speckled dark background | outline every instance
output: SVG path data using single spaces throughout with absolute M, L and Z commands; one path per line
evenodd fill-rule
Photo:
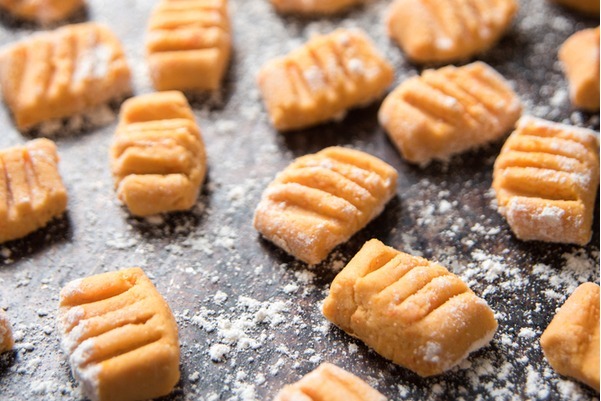
M 116 123 L 57 138 L 61 172 L 70 197 L 67 215 L 26 238 L 0 246 L 0 307 L 6 308 L 18 335 L 16 350 L 0 357 L 0 400 L 80 400 L 54 328 L 59 289 L 74 278 L 134 265 L 142 266 L 171 305 L 180 326 L 182 380 L 168 400 L 271 399 L 283 384 L 295 381 L 324 361 L 333 362 L 364 378 L 391 399 L 431 400 L 462 399 L 590 399 L 598 396 L 581 385 L 557 379 L 543 358 L 537 339 L 566 295 L 549 296 L 549 288 L 560 292 L 574 282 L 599 279 L 599 211 L 597 207 L 592 241 L 585 247 L 517 241 L 491 204 L 492 166 L 502 142 L 423 169 L 404 163 L 376 121 L 379 104 L 351 112 L 343 121 L 283 135 L 270 128 L 253 79 L 260 64 L 301 44 L 313 32 L 327 32 L 339 25 L 364 27 L 396 69 L 396 83 L 419 72 L 386 36 L 382 21 L 388 1 L 376 1 L 332 19 L 301 19 L 276 15 L 266 0 L 230 0 L 234 43 L 233 59 L 219 101 L 198 97 L 192 102 L 208 149 L 209 175 L 193 212 L 172 214 L 160 221 L 134 219 L 117 203 L 108 164 L 108 150 Z M 372 236 L 405 251 L 416 252 L 447 265 L 455 274 L 471 276 L 471 285 L 500 315 L 500 329 L 491 346 L 473 354 L 461 368 L 427 380 L 388 362 L 334 327 L 326 327 L 318 306 L 335 274 L 330 265 L 344 263 Z M 350 146 L 375 154 L 399 170 L 398 192 L 380 217 L 342 246 L 323 264 L 309 269 L 259 237 L 252 227 L 252 215 L 264 186 L 295 157 L 332 145 Z M 522 1 L 518 18 L 497 47 L 479 57 L 509 79 L 524 102 L 525 113 L 599 130 L 599 114 L 580 113 L 570 107 L 564 78 L 555 57 L 558 47 L 569 35 L 579 29 L 599 25 L 598 19 L 584 17 L 542 0 Z M 150 93 L 143 48 L 144 32 L 152 0 L 88 1 L 89 7 L 72 21 L 95 20 L 109 25 L 124 42 L 134 73 L 135 93 Z M 244 334 L 261 342 L 256 349 L 233 350 L 220 362 L 212 362 L 208 353 L 210 346 L 224 341 L 219 331 L 199 328 L 195 315 L 233 320 L 247 312 L 238 301 L 244 295 L 265 303 L 284 302 L 284 324 L 255 323 Z M 0 15 L 0 46 L 39 30 L 33 25 L 14 22 L 4 13 Z M 16 130 L 5 108 L 0 108 L 0 148 L 21 144 L 30 138 Z M 491 262 L 504 269 L 492 283 L 483 278 Z M 565 255 L 575 255 L 582 267 L 572 272 Z M 212 301 L 218 290 L 228 295 L 223 305 Z M 282 291 L 291 282 L 299 287 L 297 291 Z M 537 336 L 520 335 L 522 329 L 532 330 Z M 307 271 L 314 275 L 309 281 L 301 279 Z M 541 262 L 547 274 L 539 276 Z

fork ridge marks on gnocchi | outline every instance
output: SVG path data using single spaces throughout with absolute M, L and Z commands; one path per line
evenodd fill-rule
M 522 240 L 533 240 L 584 245 L 590 242 L 597 189 L 599 185 L 599 142 L 596 133 L 591 130 L 555 123 L 533 117 L 525 116 L 520 119 L 515 130 L 506 141 L 494 165 L 493 184 L 500 213 L 505 216 L 516 237 Z
M 119 199 L 126 205 L 132 214 L 142 216 L 189 209 L 193 207 L 206 174 L 206 157 L 204 145 L 199 128 L 195 122 L 193 113 L 185 97 L 181 92 L 171 91 L 142 95 L 129 99 L 123 104 L 119 123 L 111 150 L 112 169 Z
M 44 24 L 50 24 L 67 18 L 75 12 L 83 7 L 85 3 L 84 0 L 0 0 L 0 7 L 6 10 L 13 15 L 24 20 L 32 20 Z
M 550 364 L 559 374 L 575 378 L 599 392 L 600 386 L 600 332 L 599 328 L 600 320 L 600 290 L 599 285 L 589 282 L 580 285 L 560 308 L 549 325 L 542 334 L 540 341 L 544 354 Z
M 169 394 L 180 378 L 179 365 L 180 353 L 177 326 L 169 306 L 142 270 L 136 267 L 75 280 L 65 285 L 60 294 L 59 325 L 62 332 L 62 345 L 68 357 L 74 377 L 81 382 L 86 396 L 93 401 L 124 401 L 145 400 Z
M 387 22 L 389 35 L 397 42 L 410 59 L 416 62 L 425 63 L 431 62 L 442 63 L 468 58 L 485 51 L 492 47 L 504 33 L 517 13 L 518 7 L 518 0 L 395 0 L 389 10 Z
M 258 75 L 258 83 L 272 123 L 277 130 L 283 131 L 304 128 L 342 117 L 349 108 L 366 105 L 380 97 L 393 80 L 393 68 L 377 51 L 364 32 L 357 30 L 339 29 L 329 34 L 317 36 L 310 40 L 303 46 L 282 57 L 270 61 L 262 67 Z
M 307 14 L 311 15 L 316 14 L 335 14 L 343 11 L 353 6 L 361 4 L 365 2 L 365 0 L 270 0 L 276 10 L 283 13 L 290 13 Z
M 284 386 L 275 397 L 273 401 L 318 401 L 322 400 L 335 401 L 386 401 L 387 398 L 358 377 L 335 365 L 328 363 L 322 363 L 319 367 L 306 375 L 300 380 L 293 384 Z
M 231 31 L 227 8 L 227 0 L 161 0 L 151 15 L 147 40 L 147 51 L 152 81 L 156 90 L 215 90 L 219 88 L 229 62 L 231 50 Z
M 131 92 L 130 73 L 122 47 L 116 36 L 105 26 L 94 23 L 83 23 L 60 28 L 51 32 L 36 34 L 27 39 L 4 48 L 0 54 L 0 83 L 4 99 L 12 113 L 17 127 L 21 130 L 27 130 L 45 121 L 63 118 L 82 112 L 88 108 L 104 104 L 111 100 L 123 97 Z
M 558 55 L 568 80 L 570 97 L 572 104 L 577 107 L 590 111 L 598 111 L 600 106 L 600 29 L 598 28 L 586 29 L 577 32 L 568 38 L 561 46 Z
M 360 339 L 380 354 L 396 363 L 413 371 L 423 377 L 440 374 L 461 362 L 469 353 L 489 344 L 498 326 L 493 312 L 484 300 L 476 296 L 461 279 L 443 267 L 428 260 L 403 253 L 385 245 L 375 238 L 366 243 L 334 280 L 323 306 L 323 312 L 326 318 L 349 334 Z
M 254 227 L 266 238 L 296 258 L 310 264 L 319 263 L 338 245 L 346 241 L 382 212 L 387 202 L 394 196 L 396 189 L 397 171 L 382 160 L 361 151 L 340 147 L 329 147 L 315 154 L 307 155 L 297 159 L 277 176 L 264 192 L 254 216 Z
M 13 348 L 14 344 L 14 340 L 12 332 L 12 326 L 5 311 L 0 307 L 0 354 L 4 352 L 9 351 Z
M 387 96 L 379 110 L 379 120 L 393 142 L 407 161 L 419 164 L 426 164 L 433 160 L 446 160 L 452 155 L 477 147 L 498 139 L 511 130 L 521 113 L 521 102 L 506 80 L 491 67 L 482 62 L 476 62 L 462 67 L 447 66 L 436 70 L 425 70 L 421 76 L 408 79 Z
M 67 206 L 67 193 L 58 171 L 58 163 L 59 159 L 55 144 L 47 139 L 36 139 L 24 145 L 6 149 L 0 151 L 0 243 L 23 237 L 45 226 L 54 218 L 62 215 Z

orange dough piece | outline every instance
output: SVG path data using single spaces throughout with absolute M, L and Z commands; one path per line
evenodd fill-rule
M 215 90 L 219 88 L 229 62 L 231 50 L 231 33 L 226 0 L 161 0 L 153 11 L 150 19 L 146 47 L 151 76 L 154 86 L 158 90 Z
M 319 401 L 323 400 L 334 401 L 387 401 L 386 397 L 370 386 L 358 377 L 330 363 L 322 363 L 318 368 L 306 375 L 299 381 L 293 384 L 284 386 L 278 393 L 273 401 Z
M 496 193 L 499 211 L 507 220 L 516 237 L 522 240 L 533 240 L 584 245 L 590 241 L 596 194 L 599 183 L 599 143 L 595 131 L 551 122 L 526 116 L 520 119 L 515 130 L 506 141 L 495 163 L 492 186 Z
M 353 6 L 364 3 L 365 0 L 270 0 L 276 10 L 283 13 L 292 13 L 313 15 L 314 14 L 321 14 L 326 15 L 339 13 Z
M 412 78 L 399 85 L 384 101 L 379 112 L 379 120 L 393 142 L 407 161 L 424 165 L 435 159 L 446 160 L 452 155 L 495 141 L 508 132 L 514 125 L 521 113 L 521 105 L 519 99 L 506 80 L 491 67 L 480 61 L 461 67 L 448 66 L 435 70 L 425 70 L 421 76 Z
M 599 27 L 592 29 L 587 29 L 577 32 L 568 38 L 561 47 L 559 51 L 559 59 L 562 64 L 569 83 L 569 91 L 572 104 L 579 108 L 590 111 L 598 111 L 600 107 L 600 29 Z
M 4 310 L 0 308 L 0 353 L 6 352 L 12 349 L 14 345 L 14 341 L 12 331 L 12 327 L 8 318 Z
M 543 351 L 550 364 L 559 374 L 572 377 L 586 384 L 599 392 L 600 386 L 600 338 L 599 334 L 600 318 L 600 290 L 599 285 L 592 283 L 584 283 L 577 288 L 558 311 L 552 321 L 542 335 L 540 340 Z
M 493 312 L 484 300 L 476 296 L 461 279 L 443 267 L 424 259 L 403 253 L 372 239 L 366 243 L 334 280 L 323 306 L 323 313 L 327 319 L 349 334 L 360 339 L 377 352 L 395 363 L 407 368 L 424 377 L 440 374 L 461 362 L 470 353 L 488 344 L 496 331 L 497 325 Z
M 507 29 L 518 9 L 518 0 L 395 0 L 389 10 L 387 23 L 389 35 L 397 42 L 411 60 L 421 63 L 444 63 L 471 57 L 487 50 L 495 44 Z
M 339 29 L 327 35 L 316 36 L 299 49 L 293 51 L 287 55 L 270 61 L 262 67 L 258 75 L 258 84 L 272 123 L 277 130 L 284 131 L 304 128 L 339 118 L 350 108 L 366 105 L 380 97 L 393 80 L 393 68 L 379 53 L 363 31 Z
M 180 378 L 179 368 L 180 354 L 177 325 L 168 305 L 142 270 L 136 267 L 97 275 L 72 281 L 63 288 L 60 295 L 59 323 L 62 334 L 62 345 L 68 357 L 74 377 L 81 382 L 86 396 L 93 401 L 125 401 L 144 400 L 169 394 Z
M 119 199 L 125 204 L 133 215 L 142 216 L 191 209 L 196 202 L 199 191 L 206 174 L 206 157 L 204 145 L 199 128 L 195 122 L 190 106 L 181 92 L 171 91 L 138 96 L 127 100 L 122 106 L 120 120 L 111 149 L 112 169 Z
M 597 15 L 595 16 L 599 17 L 600 8 L 600 4 L 599 0 L 552 0 L 555 2 L 562 5 L 581 12 L 588 14 Z
M 44 24 L 48 24 L 65 19 L 84 6 L 85 0 L 0 0 L 0 8 L 3 8 L 15 16 L 27 20 L 32 20 Z
M 254 227 L 266 238 L 296 258 L 310 264 L 320 263 L 337 245 L 345 242 L 382 212 L 386 204 L 394 195 L 396 190 L 397 172 L 394 168 L 381 160 L 364 152 L 340 147 L 329 147 L 317 153 L 300 157 L 277 176 L 264 192 L 254 216 Z
M 67 193 L 58 171 L 58 157 L 55 144 L 47 139 L 36 139 L 24 145 L 11 148 L 0 151 L 0 243 L 23 237 L 36 230 L 43 227 L 54 218 L 62 215 L 67 206 Z
M 131 92 L 130 73 L 121 44 L 113 33 L 105 26 L 94 23 L 85 23 L 63 27 L 54 31 L 36 34 L 22 41 L 4 48 L 0 53 L 0 83 L 4 100 L 12 112 L 17 127 L 21 130 L 27 130 L 45 121 L 67 117 L 81 112 L 88 108 L 104 104 L 111 100 L 125 96 Z

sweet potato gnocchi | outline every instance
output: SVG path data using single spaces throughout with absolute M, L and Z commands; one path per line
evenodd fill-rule
M 4 352 L 9 351 L 13 348 L 14 344 L 14 340 L 12 330 L 12 326 L 5 311 L 0 307 L 0 354 Z
M 492 186 L 496 193 L 499 211 L 507 220 L 516 237 L 522 240 L 533 240 L 584 245 L 590 242 L 597 189 L 599 184 L 599 145 L 597 134 L 593 131 L 526 116 L 521 118 L 516 129 L 506 141 L 494 165 L 493 182 Z
M 598 111 L 600 106 L 600 29 L 599 27 L 592 29 L 587 29 L 577 32 L 568 38 L 561 47 L 559 51 L 559 59 L 563 66 L 569 85 L 570 98 L 573 105 L 579 108 L 590 111 Z
M 554 2 L 575 10 L 579 11 L 586 14 L 590 14 L 594 15 L 599 16 L 600 8 L 600 2 L 597 0 L 552 0 Z
M 395 40 L 411 60 L 421 63 L 444 63 L 468 58 L 485 51 L 492 47 L 506 31 L 518 10 L 518 0 L 447 0 L 443 1 L 421 0 L 395 0 L 390 7 L 387 19 L 387 23 L 389 35 Z
M 274 179 L 265 191 L 254 215 L 254 227 L 266 238 L 296 258 L 310 264 L 319 263 L 338 245 L 346 241 L 354 234 L 382 212 L 386 203 L 395 195 L 397 176 L 395 169 L 381 160 L 364 152 L 340 147 L 329 147 L 315 154 L 307 155 L 297 159 Z
M 206 174 L 206 157 L 204 145 L 199 128 L 195 122 L 194 116 L 186 99 L 180 91 L 154 93 L 135 97 L 124 102 L 121 112 L 120 121 L 111 150 L 112 169 L 119 199 L 126 205 L 132 214 L 142 216 L 188 209 L 192 208 L 196 202 L 200 188 Z
M 592 283 L 584 283 L 578 287 L 559 310 L 541 337 L 541 345 L 545 356 L 553 368 L 560 374 L 574 378 L 586 384 L 599 392 L 600 386 L 600 338 L 599 334 L 600 316 L 600 292 L 599 285 Z
M 355 5 L 362 4 L 365 0 L 270 0 L 276 10 L 283 13 L 311 14 L 333 14 L 341 12 Z
M 493 312 L 484 300 L 476 296 L 461 279 L 442 266 L 424 259 L 406 254 L 384 245 L 375 238 L 366 243 L 334 280 L 323 306 L 323 312 L 326 318 L 349 334 L 360 339 L 384 357 L 424 377 L 440 374 L 461 362 L 470 353 L 488 344 L 496 331 L 497 325 Z
M 350 108 L 368 104 L 382 95 L 393 79 L 393 68 L 376 50 L 373 44 L 362 31 L 356 30 L 338 29 L 332 33 L 315 37 L 300 48 L 283 57 L 272 60 L 263 66 L 258 75 L 258 83 L 272 123 L 276 129 L 282 131 L 306 128 L 323 122 L 340 118 Z
M 84 23 L 63 27 L 51 32 L 39 33 L 15 44 L 7 45 L 0 53 L 0 83 L 4 100 L 11 111 L 18 129 L 25 131 L 46 121 L 68 117 L 81 112 L 88 108 L 104 104 L 111 100 L 126 96 L 131 92 L 130 71 L 121 45 L 117 38 L 107 27 L 94 23 Z
M 0 243 L 23 237 L 45 226 L 54 218 L 63 214 L 67 206 L 67 193 L 58 170 L 58 163 L 59 159 L 55 144 L 47 139 L 36 139 L 22 146 L 18 146 L 0 151 Z
M 446 160 L 452 155 L 477 147 L 496 140 L 511 130 L 521 113 L 521 102 L 506 80 L 491 67 L 480 61 L 461 67 L 448 66 L 435 70 L 425 70 L 420 77 L 411 78 L 398 86 L 384 101 L 379 112 L 379 120 L 393 142 L 407 161 L 424 165 L 433 160 Z
M 231 48 L 231 33 L 226 0 L 161 0 L 155 8 L 150 18 L 146 47 L 152 81 L 156 90 L 215 90 L 220 88 L 222 80 L 229 63 Z
M 84 6 L 85 0 L 0 0 L 0 8 L 4 9 L 16 17 L 26 20 L 32 20 L 44 25 L 53 23 L 67 18 Z
M 180 354 L 177 325 L 168 305 L 141 268 L 129 268 L 118 271 L 100 274 L 72 281 L 63 288 L 60 294 L 59 325 L 62 332 L 62 345 L 68 357 L 74 377 L 81 382 L 85 395 L 93 401 L 125 401 L 144 400 L 169 394 L 180 378 L 179 366 Z
M 276 396 L 273 401 L 318 401 L 322 400 L 335 401 L 386 401 L 386 397 L 370 386 L 358 377 L 330 363 L 322 363 L 318 368 L 304 376 L 301 380 L 293 384 L 284 386 Z

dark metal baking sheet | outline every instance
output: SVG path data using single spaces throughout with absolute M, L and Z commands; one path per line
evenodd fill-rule
M 275 14 L 267 0 L 230 0 L 234 37 L 234 56 L 220 96 L 194 99 L 193 105 L 208 149 L 209 177 L 194 211 L 149 219 L 134 219 L 117 203 L 108 166 L 108 150 L 116 122 L 56 139 L 62 160 L 60 167 L 70 198 L 67 215 L 26 238 L 0 246 L 0 307 L 6 308 L 15 328 L 17 349 L 0 357 L 0 400 L 81 400 L 60 347 L 55 322 L 59 290 L 68 280 L 134 265 L 143 267 L 170 304 L 180 325 L 182 381 L 166 400 L 231 400 L 271 399 L 283 384 L 295 381 L 324 361 L 335 363 L 359 375 L 391 399 L 426 400 L 514 400 L 585 400 L 599 398 L 593 391 L 552 371 L 543 357 L 537 340 L 558 307 L 579 282 L 599 280 L 599 212 L 597 207 L 592 241 L 583 247 L 517 241 L 495 209 L 490 188 L 493 164 L 501 142 L 422 169 L 404 163 L 376 121 L 378 104 L 351 112 L 345 120 L 282 136 L 269 126 L 253 77 L 261 64 L 298 46 L 314 33 L 329 31 L 339 26 L 364 28 L 396 68 L 396 83 L 419 72 L 387 37 L 382 22 L 388 1 L 376 0 L 334 18 L 303 19 Z M 326 323 L 318 309 L 337 270 L 372 236 L 405 251 L 439 261 L 464 278 L 497 312 L 500 328 L 490 346 L 471 355 L 460 367 L 434 378 L 423 379 L 384 360 L 361 343 Z M 400 173 L 397 195 L 380 216 L 320 265 L 308 268 L 259 237 L 252 227 L 252 214 L 264 187 L 297 156 L 315 152 L 330 144 L 359 148 L 390 162 Z M 566 83 L 555 55 L 560 44 L 576 30 L 597 25 L 600 20 L 579 15 L 542 0 L 522 2 L 518 18 L 497 47 L 479 57 L 511 80 L 524 103 L 525 113 L 599 130 L 599 115 L 574 111 L 569 104 Z M 89 7 L 73 21 L 93 20 L 108 24 L 123 41 L 134 73 L 135 94 L 150 92 L 143 47 L 144 31 L 153 0 L 88 0 Z M 0 20 L 0 44 L 4 45 L 40 29 L 30 24 L 16 23 L 2 13 Z M 30 138 L 17 132 L 5 108 L 0 108 L 0 148 L 23 143 Z

